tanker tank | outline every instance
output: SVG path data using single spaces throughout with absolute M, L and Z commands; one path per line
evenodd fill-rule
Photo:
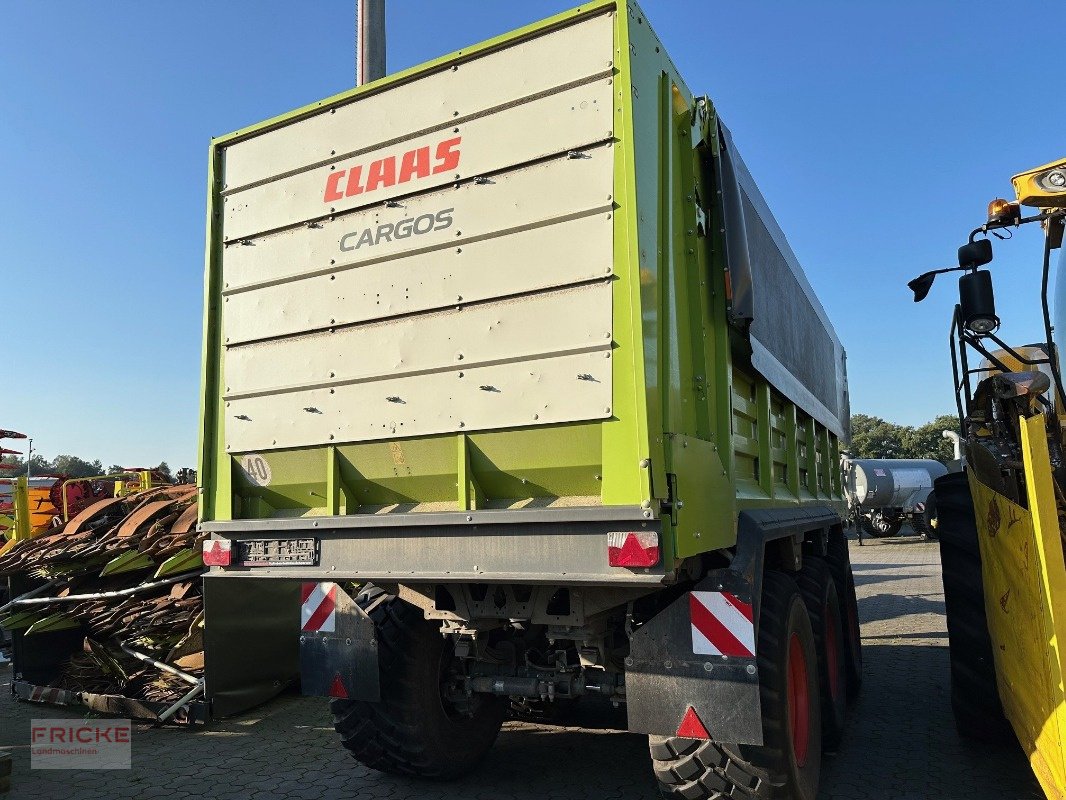
M 916 533 L 929 537 L 933 533 L 926 521 L 926 505 L 935 480 L 949 471 L 941 462 L 930 459 L 851 459 L 845 461 L 846 485 L 853 517 L 864 532 L 879 538 L 898 534 L 904 522 L 909 520 Z

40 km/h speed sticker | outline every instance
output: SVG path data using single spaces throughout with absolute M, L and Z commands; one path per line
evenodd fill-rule
M 253 453 L 242 456 L 241 467 L 250 482 L 258 486 L 269 486 L 272 479 L 272 474 L 270 466 L 266 459 L 262 455 Z

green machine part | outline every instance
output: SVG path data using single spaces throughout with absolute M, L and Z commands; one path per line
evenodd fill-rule
M 846 429 L 846 397 L 828 418 L 812 391 L 768 380 L 750 335 L 751 320 L 738 316 L 734 288 L 746 280 L 730 242 L 742 222 L 724 204 L 722 127 L 711 101 L 693 96 L 636 4 L 600 0 L 214 140 L 210 148 L 200 449 L 201 514 L 203 521 L 439 511 L 640 505 L 662 517 L 666 558 L 679 558 L 733 545 L 739 510 L 812 503 L 841 506 L 839 439 Z M 448 78 L 458 99 L 478 88 L 460 81 L 484 59 L 533 52 L 550 39 L 586 29 L 608 31 L 602 63 L 558 86 L 482 110 L 472 101 L 450 114 L 451 95 L 436 103 L 444 114 L 433 129 L 474 142 L 477 125 L 507 124 L 508 115 L 565 90 L 595 85 L 609 103 L 610 131 L 601 125 L 598 140 L 525 162 L 503 160 L 497 176 L 462 171 L 447 177 L 457 195 L 478 184 L 506 184 L 512 171 L 527 173 L 552 159 L 611 158 L 611 184 L 593 211 L 609 223 L 612 252 L 603 282 L 609 289 L 611 330 L 581 351 L 602 359 L 603 376 L 580 373 L 581 385 L 609 384 L 610 397 L 590 414 L 587 404 L 563 421 L 534 419 L 518 424 L 508 413 L 407 434 L 400 427 L 366 434 L 357 404 L 304 440 L 288 430 L 333 413 L 332 407 L 310 404 L 261 422 L 265 390 L 243 392 L 231 385 L 263 342 L 297 340 L 317 348 L 342 331 L 341 319 L 318 320 L 293 333 L 247 317 L 255 292 L 268 290 L 272 281 L 241 277 L 226 259 L 252 259 L 269 237 L 302 236 L 309 229 L 342 245 L 334 258 L 311 262 L 290 282 L 341 279 L 367 260 L 341 237 L 369 207 L 418 201 L 418 189 L 394 187 L 308 214 L 277 217 L 284 204 L 269 187 L 322 174 L 328 199 L 340 184 L 330 171 L 377 167 L 365 150 L 335 142 L 320 154 L 307 152 L 297 170 L 278 162 L 262 177 L 237 175 L 242 149 L 266 153 L 299 125 L 318 126 L 325 119 Z M 459 220 L 439 258 L 478 244 Z M 332 369 L 298 396 L 334 398 Z M 472 365 L 458 361 L 424 373 L 460 375 Z M 429 378 L 415 373 L 406 379 L 433 395 Z M 752 240 L 750 259 L 758 265 L 766 243 Z M 789 313 L 774 323 L 764 313 L 755 324 L 794 324 Z M 527 339 L 546 335 L 541 328 L 526 326 Z M 242 226 L 240 212 L 265 221 Z M 842 349 L 832 367 L 842 379 Z M 254 307 L 263 315 L 271 303 L 264 300 Z M 469 313 L 462 296 L 455 309 Z

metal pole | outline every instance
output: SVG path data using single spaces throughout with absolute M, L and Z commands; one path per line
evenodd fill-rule
M 385 0 L 357 0 L 356 17 L 356 85 L 362 85 L 384 77 L 386 68 Z
M 946 430 L 942 432 L 942 437 L 952 442 L 953 450 L 954 460 L 958 461 L 962 459 L 961 446 L 961 439 L 960 434 L 954 431 Z
M 205 683 L 203 679 L 200 679 L 194 688 L 170 707 L 158 714 L 158 722 L 164 722 L 180 710 L 189 704 L 197 696 L 205 691 Z
M 152 658 L 142 653 L 133 650 L 128 647 L 128 643 L 119 643 L 120 649 L 129 655 L 154 666 L 162 671 L 172 674 L 189 683 L 195 685 L 199 685 L 202 681 L 195 676 L 180 670 L 170 665 Z
M 28 483 L 31 476 L 31 466 L 33 450 L 33 440 L 31 437 L 28 441 L 28 451 L 26 461 L 26 477 Z
M 35 592 L 30 592 L 15 599 L 0 607 L 0 613 L 17 606 L 28 605 L 42 605 L 129 596 L 144 591 L 176 583 L 186 579 L 198 577 L 203 574 L 203 570 L 185 573 L 171 578 L 141 584 L 125 589 L 85 594 L 43 598 L 28 597 Z

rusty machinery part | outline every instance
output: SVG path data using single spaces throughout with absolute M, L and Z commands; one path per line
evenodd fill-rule
M 100 499 L 53 532 L 17 544 L 0 559 L 0 574 L 49 581 L 0 609 L 0 627 L 22 635 L 25 649 L 35 647 L 35 634 L 63 630 L 77 630 L 85 635 L 81 649 L 63 658 L 54 686 L 71 691 L 121 695 L 140 701 L 175 703 L 190 693 L 190 680 L 200 682 L 203 670 L 203 605 L 200 587 L 200 535 L 196 530 L 197 503 L 195 486 L 175 484 L 123 497 Z

